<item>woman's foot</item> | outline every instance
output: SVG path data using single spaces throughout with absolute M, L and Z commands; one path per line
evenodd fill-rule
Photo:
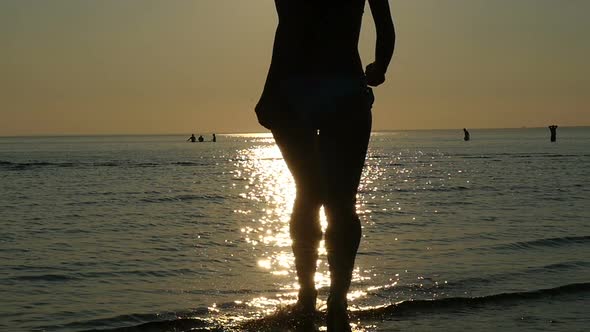
M 327 316 L 326 320 L 328 332 L 352 332 L 350 325 L 347 310 L 347 305 L 346 300 L 341 300 L 337 301 L 329 298 L 327 305 Z
M 314 289 L 306 290 L 300 289 L 298 295 L 298 299 L 296 303 L 293 307 L 293 312 L 304 314 L 316 314 L 316 304 L 318 291 Z

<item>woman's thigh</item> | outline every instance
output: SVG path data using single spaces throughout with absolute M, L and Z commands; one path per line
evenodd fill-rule
M 366 156 L 371 132 L 372 118 L 370 110 L 366 111 L 346 113 L 336 117 L 331 121 L 322 124 L 319 135 L 319 150 L 321 169 L 324 187 L 324 203 L 333 208 L 348 210 L 353 209 L 356 202 L 356 197 Z
M 320 165 L 318 139 L 317 130 L 310 126 L 300 125 L 296 126 L 276 128 L 272 130 L 272 134 L 293 177 L 299 194 L 312 192 L 313 193 L 319 194 L 321 190 Z
M 333 202 L 354 207 L 357 192 L 369 142 L 372 121 L 371 112 L 367 110 L 362 112 L 344 112 L 325 117 L 319 121 L 319 134 L 316 126 L 306 123 L 293 123 L 292 126 L 272 129 L 272 133 L 286 163 L 294 178 L 299 196 L 305 194 L 314 200 L 320 199 L 323 204 Z

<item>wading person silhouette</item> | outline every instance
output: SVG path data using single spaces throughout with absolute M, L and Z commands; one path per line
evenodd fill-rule
M 550 135 L 551 133 L 550 140 L 552 142 L 556 142 L 556 131 L 558 127 L 557 125 L 551 125 L 548 127 L 550 130 Z
M 320 206 L 324 207 L 328 222 L 325 238 L 331 279 L 330 292 L 327 303 L 327 331 L 350 331 L 347 310 L 347 293 L 350 287 L 355 258 L 361 238 L 361 225 L 356 210 L 356 197 L 369 140 L 372 120 L 371 109 L 374 98 L 370 86 L 377 86 L 385 81 L 385 74 L 393 54 L 395 39 L 395 33 L 388 0 L 368 0 L 376 28 L 376 59 L 363 70 L 357 47 L 366 0 L 275 0 L 279 21 L 276 33 L 271 64 L 262 95 L 256 107 L 259 122 L 271 131 L 296 184 L 296 196 L 290 222 L 290 232 L 299 286 L 298 301 L 293 310 L 303 313 L 315 313 L 317 292 L 314 281 L 319 245 L 322 235 L 319 219 Z M 354 141 L 349 139 L 351 134 L 355 135 Z

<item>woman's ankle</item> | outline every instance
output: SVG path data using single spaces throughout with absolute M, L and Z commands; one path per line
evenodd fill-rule
M 310 289 L 300 289 L 298 295 L 297 306 L 304 311 L 311 312 L 315 312 L 316 308 L 317 297 L 318 291 L 314 288 Z
M 327 331 L 330 332 L 346 332 L 351 331 L 347 309 L 347 304 L 346 299 L 339 298 L 337 299 L 330 297 L 327 304 L 327 313 L 326 317 Z

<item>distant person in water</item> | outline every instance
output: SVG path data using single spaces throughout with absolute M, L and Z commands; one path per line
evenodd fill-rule
M 212 134 L 212 142 L 216 142 L 216 134 Z
M 557 125 L 552 125 L 548 127 L 550 130 L 551 135 L 550 137 L 550 141 L 552 142 L 556 142 L 556 131 L 558 127 Z
M 271 64 L 262 95 L 256 107 L 258 121 L 271 132 L 296 183 L 296 196 L 290 222 L 290 231 L 299 286 L 298 301 L 292 310 L 303 313 L 315 313 L 317 293 L 314 282 L 319 246 L 322 235 L 319 219 L 320 206 L 324 207 L 328 222 L 325 238 L 331 279 L 330 292 L 327 303 L 327 327 L 330 332 L 350 331 L 347 309 L 347 294 L 350 286 L 355 259 L 361 237 L 361 224 L 356 211 L 356 197 L 368 146 L 372 120 L 371 109 L 374 98 L 370 87 L 382 84 L 394 50 L 395 33 L 388 0 L 368 0 L 377 31 L 376 58 L 364 71 L 358 51 L 358 45 L 365 0 L 275 0 L 279 21 L 276 33 Z M 348 138 L 351 132 L 357 133 L 355 141 Z
M 204 139 L 202 135 L 200 135 L 198 139 L 199 142 L 204 142 Z
M 464 134 L 464 141 L 469 141 L 470 139 L 470 135 L 469 131 L 465 128 L 463 128 Z
M 196 142 L 196 138 L 194 134 L 192 134 L 191 137 L 188 138 L 187 141 L 194 142 Z

